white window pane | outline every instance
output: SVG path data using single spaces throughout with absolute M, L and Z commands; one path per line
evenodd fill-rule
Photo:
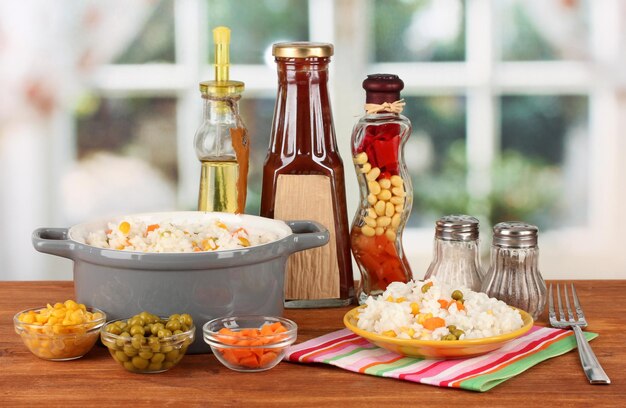
M 588 98 L 584 96 L 525 96 L 505 96 L 501 98 L 501 155 L 494 165 L 491 220 L 495 222 L 518 219 L 536 224 L 543 228 L 559 228 L 585 225 L 588 217 L 588 167 L 589 140 L 588 135 Z
M 208 0 L 208 18 L 206 26 L 209 31 L 209 62 L 213 64 L 213 42 L 212 29 L 218 26 L 227 26 L 232 29 L 231 36 L 230 58 L 232 64 L 263 64 L 273 43 L 283 41 L 307 41 L 309 37 L 308 4 L 307 0 Z
M 496 2 L 497 20 L 500 33 L 499 37 L 502 56 L 503 60 L 519 61 L 534 60 L 579 60 L 588 58 L 589 52 L 589 2 L 584 0 L 505 0 Z
M 122 64 L 161 63 L 175 63 L 174 13 L 174 0 L 158 0 L 150 16 L 141 30 L 128 46 L 115 61 L 115 63 Z
M 375 62 L 443 61 L 461 61 L 465 59 L 465 13 L 464 2 L 460 0 L 375 0 L 371 14 L 371 25 L 375 28 L 372 36 L 374 49 L 372 54 Z
M 408 226 L 431 226 L 434 221 L 442 215 L 467 212 L 468 198 L 466 187 L 467 164 L 465 151 L 466 141 L 466 115 L 465 98 L 460 96 L 434 96 L 430 97 L 404 97 L 407 103 L 403 113 L 412 121 L 413 131 L 405 147 L 405 159 L 412 181 L 414 192 L 414 202 Z

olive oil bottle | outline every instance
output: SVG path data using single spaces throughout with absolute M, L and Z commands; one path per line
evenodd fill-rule
M 196 154 L 201 163 L 201 173 L 198 203 L 198 211 L 243 213 L 245 208 L 249 154 L 249 142 L 246 128 L 239 114 L 238 102 L 244 89 L 244 82 L 229 80 L 229 54 L 230 30 L 225 27 L 218 27 L 213 30 L 215 46 L 215 80 L 200 82 L 200 89 L 204 102 L 203 121 L 196 133 L 194 142 Z

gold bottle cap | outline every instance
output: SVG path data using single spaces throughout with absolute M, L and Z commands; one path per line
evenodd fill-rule
M 295 58 L 324 57 L 329 57 L 333 55 L 334 49 L 332 44 L 326 43 L 302 42 L 287 42 L 283 43 L 277 43 L 272 46 L 272 55 L 276 57 Z

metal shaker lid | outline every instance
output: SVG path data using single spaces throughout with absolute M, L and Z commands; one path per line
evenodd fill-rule
M 450 241 L 468 241 L 477 240 L 479 235 L 479 222 L 477 218 L 466 215 L 450 215 L 439 218 L 436 222 L 435 238 Z
M 538 227 L 519 221 L 511 221 L 509 222 L 503 222 L 496 224 L 493 228 L 493 245 L 495 246 L 511 248 L 525 248 L 537 246 L 538 238 Z

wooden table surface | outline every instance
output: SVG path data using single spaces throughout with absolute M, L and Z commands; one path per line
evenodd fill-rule
M 259 373 L 237 373 L 224 367 L 211 355 L 188 355 L 171 371 L 153 375 L 134 374 L 126 371 L 113 360 L 102 346 L 97 346 L 83 358 L 67 362 L 51 362 L 39 359 L 29 352 L 14 331 L 12 319 L 17 311 L 73 297 L 73 282 L 0 282 L 0 407 L 40 404 L 44 406 L 114 406 L 118 404 L 168 406 L 266 406 L 439 406 L 452 407 L 485 406 L 495 407 L 574 406 L 626 406 L 626 335 L 624 314 L 626 310 L 626 281 L 579 281 L 576 286 L 589 323 L 588 329 L 601 334 L 591 345 L 613 383 L 607 386 L 590 385 L 583 374 L 576 350 L 544 362 L 484 393 L 430 386 L 354 373 L 326 365 L 303 365 L 282 362 L 272 370 Z M 286 310 L 285 315 L 299 324 L 299 342 L 343 328 L 342 317 L 349 308 Z M 537 324 L 546 324 L 545 314 Z

